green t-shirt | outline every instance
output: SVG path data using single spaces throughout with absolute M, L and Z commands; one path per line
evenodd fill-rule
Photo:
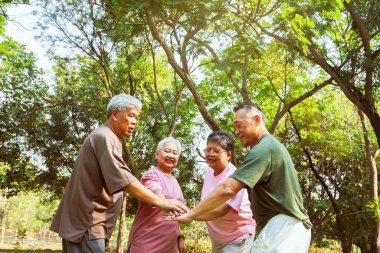
M 235 172 L 232 177 L 244 184 L 253 191 L 253 198 L 252 203 L 254 215 L 259 229 L 263 228 L 269 219 L 279 214 L 284 214 L 301 220 L 307 228 L 311 228 L 312 226 L 306 211 L 303 205 L 303 200 L 297 174 L 290 156 L 286 148 L 270 134 L 265 134 L 259 141 L 248 153 L 244 161 Z

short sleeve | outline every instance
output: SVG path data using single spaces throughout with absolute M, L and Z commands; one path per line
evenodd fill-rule
M 249 189 L 253 189 L 254 186 L 259 182 L 267 180 L 270 174 L 270 150 L 264 149 L 260 147 L 253 147 L 249 152 L 245 158 L 243 162 L 232 175 L 231 177 L 245 184 Z
M 104 180 L 107 187 L 110 193 L 115 193 L 121 190 L 126 186 L 131 183 L 138 180 L 132 174 L 122 158 L 121 145 L 111 138 L 106 136 L 97 136 L 93 141 L 94 145 L 94 149 L 97 154 L 98 159 Z
M 241 205 L 243 200 L 244 192 L 246 192 L 246 189 L 243 189 L 239 191 L 233 198 L 229 199 L 226 203 L 233 209 L 237 212 L 241 209 Z
M 153 192 L 159 191 L 163 192 L 163 191 L 159 178 L 158 174 L 154 171 L 152 170 L 148 170 L 150 171 L 145 172 L 142 178 L 141 177 L 141 182 L 145 187 Z

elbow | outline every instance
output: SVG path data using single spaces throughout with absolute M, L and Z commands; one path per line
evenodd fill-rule
M 219 188 L 222 193 L 222 194 L 225 199 L 229 199 L 233 197 L 242 189 L 244 185 L 238 181 L 234 179 L 229 179 L 220 185 L 218 186 L 221 188 Z
M 236 193 L 234 189 L 231 186 L 227 185 L 221 185 L 222 194 L 224 198 L 229 199 L 233 197 Z

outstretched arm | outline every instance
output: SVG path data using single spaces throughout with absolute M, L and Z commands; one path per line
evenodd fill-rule
M 196 221 L 209 221 L 214 220 L 223 216 L 227 214 L 231 209 L 231 207 L 227 204 L 225 203 L 220 206 L 212 210 L 197 217 Z
M 164 211 L 174 211 L 182 213 L 186 213 L 187 209 L 185 205 L 179 201 L 174 199 L 165 199 L 149 190 L 143 185 L 138 181 L 134 181 L 126 186 L 123 190 L 141 200 L 155 206 Z
M 246 185 L 233 178 L 229 178 L 221 184 L 216 187 L 212 193 L 211 193 L 193 209 L 189 212 L 181 216 L 174 218 L 174 219 L 181 223 L 189 223 L 194 220 L 198 220 L 204 215 L 222 205 L 229 199 L 232 197 Z

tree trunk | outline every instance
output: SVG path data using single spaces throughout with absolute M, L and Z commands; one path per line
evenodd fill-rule
M 118 253 L 122 253 L 123 251 L 124 240 L 125 224 L 125 217 L 127 198 L 127 196 L 124 192 L 123 198 L 123 202 L 119 218 L 118 238 L 117 239 L 116 252 Z M 122 139 L 123 154 L 123 158 L 126 163 L 130 169 L 133 175 L 137 177 L 138 173 L 137 168 L 133 161 L 132 156 L 132 154 L 128 146 L 125 138 Z
M 321 233 L 317 233 L 316 238 L 316 246 L 319 248 L 321 248 L 323 238 L 323 234 Z
M 272 134 L 274 134 L 275 130 L 278 125 L 280 121 L 286 113 L 290 111 L 291 108 L 299 104 L 308 98 L 312 96 L 318 91 L 329 84 L 331 84 L 332 79 L 329 79 L 317 85 L 314 88 L 297 98 L 286 104 L 284 100 L 276 90 L 273 84 L 273 86 L 272 86 L 277 96 L 284 105 L 284 107 L 276 113 L 275 117 L 268 131 Z
M 313 45 L 308 45 L 308 53 L 305 53 L 302 49 L 298 48 L 284 38 L 276 34 L 269 31 L 262 26 L 258 21 L 254 23 L 267 35 L 277 40 L 298 52 L 302 56 L 321 67 L 326 73 L 328 73 L 340 88 L 347 98 L 365 114 L 368 118 L 376 136 L 377 142 L 377 147 L 380 148 L 380 116 L 377 110 L 377 108 L 372 99 L 373 98 L 368 98 L 369 94 L 363 94 L 357 86 L 353 83 L 344 81 L 346 79 L 342 75 L 342 71 L 340 71 L 335 68 L 328 63 L 324 55 Z M 366 73 L 366 79 L 372 80 L 372 73 L 369 68 Z M 369 85 L 373 90 L 372 86 L 373 84 L 366 83 L 366 88 L 367 90 Z M 365 59 L 370 61 L 370 58 Z
M 46 236 L 47 230 L 47 226 L 46 222 L 43 226 L 42 237 L 42 245 L 45 245 Z
M 363 130 L 364 139 L 365 143 L 365 166 L 369 172 L 370 186 L 369 198 L 375 205 L 375 213 L 377 214 L 379 213 L 378 198 L 378 176 L 376 163 L 376 159 L 375 154 L 377 153 L 372 154 L 370 138 L 364 113 L 359 109 L 359 114 Z M 370 246 L 370 253 L 380 253 L 380 224 L 379 219 L 374 219 L 371 227 L 371 231 L 369 240 Z
M 136 166 L 133 160 L 131 151 L 130 150 L 127 144 L 127 142 L 125 138 L 123 138 L 122 141 L 123 154 L 123 158 L 129 168 L 134 176 L 137 177 L 138 175 L 137 167 Z
M 126 209 L 127 197 L 125 193 L 123 195 L 123 202 L 119 218 L 119 231 L 117 239 L 117 244 L 116 253 L 123 253 L 124 251 L 124 241 L 125 223 L 125 211 Z
M 208 111 L 204 104 L 203 100 L 186 67 L 181 67 L 177 62 L 174 55 L 157 30 L 155 22 L 153 18 L 149 12 L 145 12 L 145 19 L 148 25 L 152 35 L 165 51 L 169 63 L 173 68 L 174 70 L 186 85 L 192 94 L 195 102 L 201 115 L 212 131 L 216 131 L 220 130 L 220 126 L 214 118 Z M 184 59 L 184 55 L 181 55 L 182 63 L 183 65 L 187 65 L 186 59 Z
M 4 208 L 4 212 L 2 220 L 2 225 L 1 236 L 0 245 L 3 245 L 5 239 L 6 225 L 6 221 L 9 207 L 9 203 L 6 199 L 5 207 Z

